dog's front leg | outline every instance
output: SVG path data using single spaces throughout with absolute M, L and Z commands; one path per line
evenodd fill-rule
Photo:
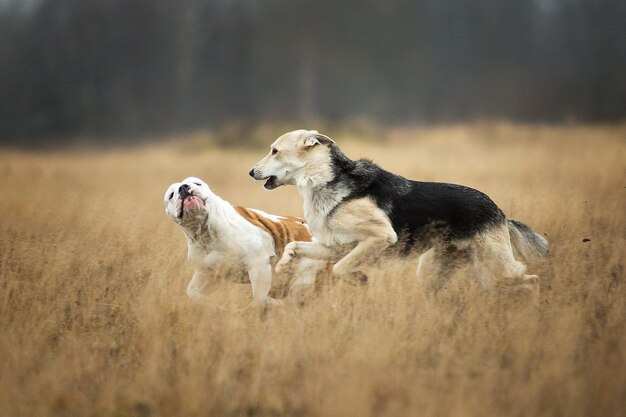
M 334 265 L 332 271 L 335 276 L 352 285 L 366 285 L 368 278 L 362 271 L 357 270 L 357 268 L 383 251 L 395 241 L 390 238 L 386 238 L 370 237 L 358 243 L 356 247 Z
M 336 252 L 330 247 L 317 242 L 293 241 L 286 245 L 282 257 L 275 267 L 275 272 L 280 273 L 285 272 L 291 264 L 293 260 L 299 257 L 320 260 L 329 260 L 336 256 Z
M 218 290 L 220 286 L 219 279 L 216 279 L 213 274 L 207 271 L 197 270 L 194 274 L 187 288 L 187 295 L 192 301 L 199 304 L 208 305 L 210 302 L 210 297 L 209 295 Z
M 294 268 L 295 272 L 294 274 L 295 278 L 289 287 L 289 296 L 297 299 L 301 301 L 315 290 L 315 285 L 319 273 L 325 269 L 327 265 L 327 261 L 305 258 L 299 258 L 295 263 Z

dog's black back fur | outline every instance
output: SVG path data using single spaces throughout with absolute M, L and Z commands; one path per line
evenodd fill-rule
M 504 224 L 506 219 L 503 213 L 487 195 L 474 189 L 460 185 L 444 183 L 412 181 L 384 170 L 369 160 L 351 160 L 342 153 L 336 145 L 332 144 L 330 148 L 334 174 L 334 178 L 327 186 L 339 189 L 348 189 L 349 193 L 344 201 L 368 196 L 374 199 L 377 204 L 389 217 L 395 231 L 406 245 L 405 249 L 426 244 L 434 238 L 449 240 L 466 238 L 495 225 Z

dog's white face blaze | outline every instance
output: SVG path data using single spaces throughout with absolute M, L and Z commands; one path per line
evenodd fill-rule
M 175 222 L 180 224 L 188 217 L 201 212 L 206 209 L 207 198 L 211 191 L 207 184 L 195 177 L 189 177 L 180 182 L 174 183 L 169 186 L 164 195 L 165 211 Z M 186 188 L 186 191 L 183 191 L 182 187 Z
M 296 130 L 288 133 L 281 136 L 271 145 L 269 153 L 262 160 L 255 164 L 250 173 L 255 180 L 267 180 L 264 186 L 266 189 L 271 190 L 283 185 L 294 185 L 299 175 L 317 158 L 322 151 L 327 153 L 327 147 L 317 145 L 327 145 L 335 142 L 332 139 L 313 130 Z

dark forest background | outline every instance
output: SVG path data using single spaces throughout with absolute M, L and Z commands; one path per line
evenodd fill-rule
M 626 117 L 626 0 L 273 0 L 0 0 L 0 137 L 3 143 L 33 143 L 42 138 L 61 139 L 85 135 L 103 139 L 115 136 L 169 133 L 217 127 L 239 120 L 249 123 L 316 120 L 339 121 L 363 118 L 379 123 L 433 123 L 501 119 L 525 122 L 613 122 Z

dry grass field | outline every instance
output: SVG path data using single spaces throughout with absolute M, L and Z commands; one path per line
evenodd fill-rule
M 384 167 L 413 179 L 455 182 L 472 186 L 489 194 L 509 216 L 524 221 L 549 238 L 553 255 L 545 262 L 529 266 L 529 271 L 541 276 L 541 294 L 534 306 L 521 297 L 487 294 L 461 275 L 438 298 L 427 298 L 415 278 L 415 263 L 391 258 L 370 269 L 370 286 L 356 288 L 342 283 L 324 289 L 302 306 L 289 303 L 264 315 L 252 309 L 237 313 L 192 305 L 184 291 L 193 271 L 186 261 L 186 242 L 181 231 L 165 214 L 161 197 L 169 184 L 192 174 L 205 179 L 216 193 L 234 204 L 263 209 L 271 213 L 301 215 L 301 201 L 295 189 L 284 187 L 269 193 L 247 176 L 247 171 L 267 150 L 218 149 L 199 137 L 130 149 L 50 151 L 0 151 L 0 248 L 0 416 L 348 416 L 623 416 L 626 409 L 626 284 L 624 280 L 626 208 L 626 127 L 537 127 L 492 124 L 389 130 L 382 141 L 366 140 L 341 131 L 333 136 L 350 157 L 370 157 Z M 215 299 L 226 310 L 247 305 L 251 293 L 247 285 L 225 284 Z

